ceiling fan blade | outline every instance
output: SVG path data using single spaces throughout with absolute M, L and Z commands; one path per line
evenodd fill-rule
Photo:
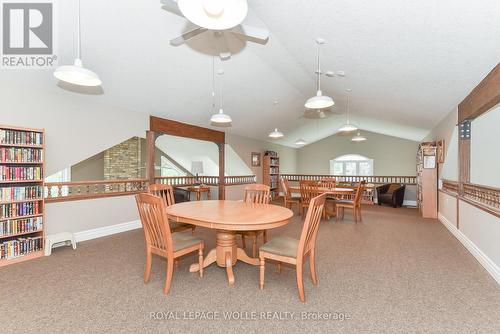
M 216 43 L 217 51 L 219 52 L 219 56 L 221 60 L 226 61 L 224 60 L 229 60 L 231 57 L 231 52 L 230 52 L 228 47 L 227 42 L 222 32 L 215 32 L 214 34 Z
M 269 32 L 268 30 L 252 26 L 241 24 L 229 30 L 239 36 L 249 39 L 257 43 L 262 44 L 266 44 L 269 38 Z
M 183 16 L 179 8 L 176 0 L 161 0 L 159 1 L 163 4 L 162 8 L 170 12 L 180 16 Z
M 207 29 L 199 27 L 196 28 L 188 31 L 184 33 L 180 36 L 169 41 L 172 46 L 179 46 L 183 44 L 188 40 L 198 35 L 207 31 Z

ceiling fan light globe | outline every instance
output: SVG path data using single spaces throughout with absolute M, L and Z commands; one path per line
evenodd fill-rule
M 340 132 L 350 132 L 354 131 L 358 129 L 358 127 L 352 124 L 344 124 L 337 130 Z
M 335 103 L 331 97 L 326 96 L 322 95 L 322 91 L 318 90 L 317 95 L 308 99 L 305 104 L 305 107 L 309 109 L 323 109 L 332 107 Z
M 179 9 L 184 17 L 191 22 L 203 28 L 214 30 L 226 30 L 235 27 L 243 22 L 248 13 L 248 7 L 247 0 L 178 0 L 177 2 Z
M 298 140 L 293 144 L 298 145 L 304 145 L 308 143 L 303 139 L 300 139 Z
M 83 67 L 81 59 L 76 58 L 73 65 L 69 65 L 61 66 L 56 69 L 54 73 L 54 77 L 61 81 L 69 83 L 75 85 L 89 87 L 94 87 L 101 86 L 102 82 L 96 73 Z

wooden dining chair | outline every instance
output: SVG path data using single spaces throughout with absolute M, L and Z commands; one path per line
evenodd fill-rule
M 270 196 L 270 187 L 266 185 L 262 184 L 252 184 L 246 186 L 244 190 L 244 197 L 243 201 L 247 203 L 252 203 L 269 204 Z M 246 246 L 246 242 L 245 238 L 249 237 L 253 239 L 252 248 L 252 255 L 255 259 L 257 256 L 257 240 L 259 235 L 263 235 L 263 243 L 267 242 L 267 230 L 259 231 L 238 231 L 237 234 L 240 234 L 242 239 L 242 245 L 245 250 Z
M 334 178 L 322 178 L 319 183 L 321 188 L 322 187 L 333 189 L 336 188 L 336 179 Z
M 311 279 L 315 286 L 318 282 L 315 265 L 315 256 L 316 242 L 319 225 L 324 207 L 326 196 L 327 195 L 323 194 L 311 199 L 302 229 L 301 235 L 299 240 L 293 238 L 281 236 L 274 238 L 260 247 L 259 251 L 260 267 L 260 289 L 264 289 L 265 271 L 265 260 L 268 259 L 285 263 L 291 264 L 296 266 L 297 283 L 300 301 L 305 302 L 305 297 L 303 279 L 303 264 L 309 258 L 309 263 Z
M 319 189 L 319 185 L 318 181 L 307 180 L 305 181 L 300 181 L 299 186 L 300 186 L 301 202 L 301 214 L 304 215 L 305 210 L 309 207 L 310 201 L 315 197 L 321 194 L 321 192 Z
M 325 206 L 325 210 L 327 214 L 328 217 L 330 213 L 335 214 L 336 210 L 336 202 L 338 198 L 338 194 L 337 196 L 333 195 L 327 195 Z M 320 187 L 324 187 L 330 189 L 335 189 L 336 187 L 336 179 L 334 178 L 322 178 L 319 183 Z M 330 207 L 332 211 L 328 211 L 328 207 Z
M 289 181 L 285 178 L 281 178 L 281 183 L 283 192 L 284 206 L 290 209 L 292 209 L 292 207 L 295 203 L 298 207 L 299 211 L 301 210 L 301 202 L 300 195 L 296 196 L 293 196 L 290 190 Z
M 153 184 L 148 186 L 148 192 L 153 195 L 161 197 L 167 207 L 175 204 L 174 192 L 174 188 L 170 185 L 160 184 Z M 172 232 L 178 232 L 191 229 L 191 233 L 194 234 L 196 227 L 195 225 L 181 223 L 169 221 L 169 225 Z
M 152 255 L 154 254 L 167 259 L 166 280 L 164 290 L 165 295 L 169 293 L 172 279 L 175 259 L 192 252 L 198 251 L 199 269 L 199 275 L 203 278 L 203 257 L 204 241 L 189 234 L 183 233 L 171 233 L 167 219 L 165 202 L 162 198 L 149 194 L 144 193 L 136 195 L 136 200 L 143 229 L 146 243 L 146 260 L 144 276 L 144 282 L 147 283 L 150 278 L 152 259 Z
M 347 209 L 352 209 L 354 218 L 356 223 L 358 222 L 358 217 L 360 221 L 362 221 L 361 208 L 361 201 L 366 181 L 362 180 L 358 185 L 353 200 L 338 200 L 336 203 L 336 219 L 339 220 L 339 210 L 341 210 L 342 220 L 344 217 L 344 211 L 347 207 Z

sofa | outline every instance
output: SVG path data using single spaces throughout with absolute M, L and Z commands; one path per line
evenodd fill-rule
M 174 197 L 175 203 L 180 203 L 190 201 L 190 192 L 187 190 L 179 188 L 175 188 L 174 191 Z
M 382 205 L 383 203 L 391 205 L 395 208 L 400 207 L 403 205 L 405 190 L 405 185 L 395 184 L 385 184 L 376 188 L 378 205 Z

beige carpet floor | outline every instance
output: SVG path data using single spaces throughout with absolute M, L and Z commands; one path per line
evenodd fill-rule
M 165 261 L 154 258 L 151 282 L 147 285 L 142 282 L 144 257 L 142 231 L 138 230 L 80 243 L 75 251 L 68 247 L 55 249 L 52 256 L 0 269 L 0 333 L 9 333 L 299 333 L 383 333 L 395 332 L 500 333 L 500 290 L 498 285 L 455 238 L 438 221 L 420 219 L 414 209 L 367 206 L 364 210 L 364 221 L 355 225 L 350 215 L 341 223 L 326 221 L 320 225 L 317 256 L 319 284 L 315 288 L 306 273 L 306 304 L 298 300 L 294 270 L 286 267 L 280 275 L 272 264 L 267 266 L 266 287 L 262 292 L 258 287 L 259 268 L 239 262 L 235 268 L 236 286 L 229 289 L 224 269 L 213 265 L 207 268 L 203 280 L 188 272 L 188 265 L 195 261 L 194 257 L 184 259 L 174 273 L 171 293 L 166 297 L 162 292 L 165 276 Z M 298 236 L 301 225 L 297 217 L 290 225 L 272 231 L 270 235 Z M 208 250 L 214 245 L 214 231 L 199 228 L 195 234 L 205 239 Z M 234 311 L 244 319 L 227 319 L 226 311 Z M 303 316 L 317 317 L 318 313 L 331 319 L 302 319 Z M 195 319 L 212 316 L 216 319 Z

